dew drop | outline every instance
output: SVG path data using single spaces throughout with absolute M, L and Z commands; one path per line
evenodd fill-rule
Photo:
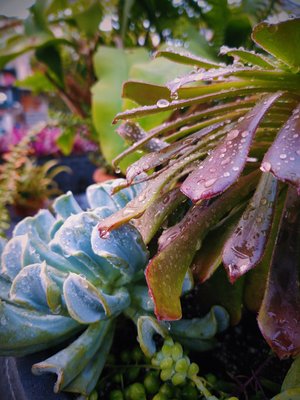
M 244 138 L 246 138 L 249 134 L 250 133 L 246 130 L 242 132 L 241 136 Z
M 296 154 L 300 156 L 300 150 L 298 150 L 297 149 Z
M 213 179 L 207 180 L 204 184 L 204 186 L 207 188 L 213 185 L 217 180 L 216 178 L 211 178 Z
M 287 157 L 287 155 L 283 153 L 284 154 L 280 154 L 279 158 L 280 156 L 280 159 L 286 159 Z
M 228 140 L 232 140 L 236 138 L 239 134 L 239 130 L 235 129 L 228 133 L 227 138 Z
M 159 108 L 164 108 L 168 106 L 170 104 L 168 100 L 164 99 L 159 99 L 156 104 Z
M 260 168 L 263 172 L 268 172 L 270 171 L 272 167 L 271 163 L 267 162 L 263 162 Z
M 226 172 L 222 175 L 225 177 L 229 177 L 230 175 L 230 173 L 228 172 Z

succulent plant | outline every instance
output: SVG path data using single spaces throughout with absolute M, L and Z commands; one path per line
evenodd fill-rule
M 182 317 L 180 298 L 182 287 L 187 271 L 192 271 L 196 279 L 210 287 L 203 299 L 218 299 L 230 306 L 234 303 L 237 310 L 231 316 L 234 323 L 240 318 L 242 301 L 251 309 L 259 312 L 258 323 L 263 335 L 272 348 L 281 358 L 298 355 L 300 351 L 299 241 L 300 237 L 300 65 L 300 19 L 296 18 L 274 24 L 263 22 L 254 27 L 252 38 L 262 52 L 222 48 L 221 54 L 235 58 L 233 64 L 229 65 L 209 61 L 188 53 L 161 50 L 157 55 L 179 63 L 193 66 L 191 73 L 171 81 L 163 87 L 136 81 L 125 82 L 122 95 L 141 105 L 117 115 L 116 120 L 127 120 L 120 129 L 122 133 L 132 134 L 133 145 L 115 159 L 115 166 L 126 156 L 139 149 L 145 150 L 154 139 L 162 145 L 151 150 L 127 169 L 127 186 L 134 181 L 147 182 L 145 189 L 123 209 L 99 222 L 100 235 L 106 235 L 130 220 L 138 226 L 146 244 L 159 233 L 157 252 L 146 267 L 146 278 L 155 306 L 156 317 L 163 320 L 176 320 Z M 170 117 L 165 123 L 147 132 L 142 131 L 135 119 L 161 112 L 169 112 Z M 175 210 L 179 211 L 183 203 L 186 210 L 178 221 L 167 219 Z M 219 266 L 223 264 L 233 286 L 229 287 Z
M 143 270 L 148 260 L 148 252 L 139 232 L 132 224 L 126 224 L 110 234 L 108 238 L 100 238 L 97 228 L 98 221 L 121 209 L 142 191 L 143 183 L 111 195 L 111 189 L 125 182 L 122 178 L 88 187 L 86 193 L 88 210 L 84 212 L 70 192 L 57 198 L 53 204 L 54 215 L 48 210 L 41 210 L 33 217 L 27 217 L 15 226 L 11 240 L 1 240 L 0 297 L 0 354 L 8 356 L 22 356 L 48 348 L 68 340 L 67 346 L 45 360 L 33 366 L 33 373 L 38 374 L 49 372 L 57 374 L 55 392 L 62 390 L 87 395 L 92 392 L 102 371 L 113 340 L 116 319 L 120 313 L 124 313 L 138 324 L 141 345 L 146 349 L 153 343 L 153 329 L 146 318 L 153 318 L 153 303 L 149 297 Z M 206 317 L 180 321 L 179 325 L 173 324 L 168 327 L 163 323 L 157 325 L 164 335 L 174 333 L 175 337 L 182 337 L 183 343 L 191 337 L 191 344 L 194 348 L 207 349 L 214 345 L 216 333 L 228 326 L 228 313 L 221 307 L 215 306 Z M 187 275 L 185 290 L 192 288 L 192 280 Z M 185 332 L 186 326 L 181 324 L 189 324 L 189 332 Z

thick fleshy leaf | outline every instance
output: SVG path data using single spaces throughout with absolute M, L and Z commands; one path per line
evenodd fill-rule
M 71 317 L 80 323 L 87 324 L 110 318 L 111 316 L 119 313 L 128 306 L 130 301 L 128 292 L 125 288 L 120 290 L 113 295 L 108 295 L 104 293 L 99 289 L 98 289 L 87 280 L 79 275 L 71 273 L 64 283 L 63 290 L 65 300 L 68 311 Z
M 28 311 L 20 307 L 0 301 L 0 334 L 1 338 L 0 345 L 0 355 L 20 356 L 32 353 L 49 347 L 62 342 L 78 331 L 79 327 L 78 323 L 72 319 L 62 316 L 41 313 L 32 310 Z
M 73 192 L 68 191 L 66 194 L 62 195 L 55 199 L 52 206 L 57 216 L 64 220 L 68 218 L 70 216 L 74 214 L 77 214 L 83 211 L 75 199 L 72 193 Z
M 197 67 L 206 69 L 213 68 L 217 68 L 222 66 L 225 64 L 222 64 L 216 63 L 210 60 L 197 56 L 186 51 L 176 51 L 171 49 L 167 50 L 160 50 L 155 53 L 155 57 L 164 57 L 172 61 Z
M 61 310 L 62 304 L 60 289 L 47 273 L 47 267 L 45 262 L 41 264 L 32 264 L 23 268 L 13 281 L 10 292 L 10 299 L 14 302 L 23 306 L 23 307 L 36 309 L 38 311 L 47 313 L 51 312 L 57 314 Z M 67 275 L 60 273 L 60 279 L 63 280 Z M 59 274 L 59 271 L 52 269 L 52 273 Z
M 11 282 L 10 282 L 1 276 L 0 277 L 0 300 L 3 300 L 7 302 L 10 302 L 9 294 L 11 285 Z
M 285 207 L 282 217 L 279 233 L 273 255 L 265 294 L 258 318 L 259 327 L 266 340 L 279 357 L 283 358 L 296 355 L 300 353 L 300 307 L 299 276 L 299 267 L 300 259 L 299 255 L 300 243 L 300 198 L 294 188 L 290 187 L 288 191 Z
M 271 106 L 282 94 L 281 92 L 267 96 L 249 112 L 228 134 L 225 139 L 221 142 L 203 162 L 183 183 L 181 187 L 182 192 L 190 198 L 193 202 L 197 202 L 202 199 L 207 199 L 217 195 L 223 192 L 238 179 L 245 165 L 252 141 L 260 122 Z
M 24 250 L 26 246 L 27 240 L 28 240 L 27 235 L 22 235 L 14 237 L 9 241 L 8 241 L 3 250 L 1 257 L 1 265 L 0 270 L 1 274 L 7 279 L 13 280 L 19 272 L 23 266 L 22 261 Z
M 257 53 L 253 51 L 246 50 L 243 48 L 230 48 L 226 46 L 222 46 L 220 49 L 220 54 L 223 55 L 228 55 L 234 57 L 234 60 L 237 61 L 241 60 L 241 61 L 251 65 L 260 67 L 265 68 L 271 68 L 271 69 L 275 68 L 275 66 L 271 59 L 261 54 Z
M 127 224 L 109 233 L 109 237 L 103 238 L 100 237 L 97 227 L 93 228 L 91 239 L 92 248 L 94 253 L 108 261 L 113 267 L 118 269 L 123 274 L 125 281 L 130 280 L 133 275 L 144 268 L 148 260 L 148 252 L 138 231 L 135 227 L 129 224 Z
M 50 240 L 50 232 L 53 225 L 56 221 L 52 214 L 47 210 L 41 210 L 33 217 L 28 217 L 24 219 L 16 225 L 13 231 L 13 236 L 17 236 L 27 234 L 38 238 L 47 244 Z
M 144 156 L 140 159 L 127 168 L 126 175 L 127 180 L 130 184 L 134 178 L 142 173 L 154 168 L 178 156 L 185 154 L 187 150 L 191 149 L 194 144 L 199 144 L 200 140 L 207 135 L 215 131 L 223 126 L 225 122 L 220 122 L 222 123 L 213 124 L 191 135 L 187 138 L 176 142 L 167 146 L 160 150 L 151 153 Z
M 54 391 L 56 393 L 65 387 L 85 368 L 92 358 L 97 352 L 111 325 L 111 321 L 102 321 L 91 325 L 73 342 L 69 346 L 42 362 L 33 365 L 32 372 L 36 375 L 40 375 L 44 373 L 53 373 L 57 374 L 57 380 L 54 387 Z
M 175 320 L 181 318 L 181 312 L 180 297 L 182 289 L 183 280 L 187 270 L 191 264 L 197 250 L 201 247 L 201 243 L 211 227 L 216 223 L 232 209 L 246 198 L 251 190 L 256 186 L 257 173 L 246 176 L 242 179 L 223 195 L 210 205 L 206 203 L 192 207 L 180 223 L 168 229 L 163 239 L 160 243 L 159 252 L 150 262 L 146 271 L 146 278 L 150 292 L 155 304 L 155 312 L 158 319 Z
M 271 174 L 262 174 L 261 179 L 254 195 L 247 208 L 243 214 L 232 235 L 226 243 L 223 252 L 223 262 L 232 283 L 238 278 L 245 273 L 256 266 L 263 256 L 272 223 L 278 184 L 276 178 Z
M 168 335 L 168 331 L 166 327 L 158 322 L 155 318 L 148 316 L 143 316 L 138 318 L 137 323 L 138 337 L 138 341 L 142 350 L 146 356 L 150 358 L 157 352 L 156 343 L 154 339 L 154 335 L 157 334 L 164 338 Z
M 191 269 L 196 280 L 202 283 L 209 279 L 219 266 L 222 262 L 222 251 L 225 243 L 231 235 L 240 217 L 243 208 L 239 209 L 235 213 L 226 218 L 224 222 L 220 224 L 207 235 L 204 240 L 201 248 L 196 254 L 191 266 Z M 215 238 L 219 238 L 216 241 Z
M 152 205 L 148 208 L 146 210 L 142 216 L 134 221 L 134 224 L 140 233 L 142 237 L 145 244 L 149 243 L 161 226 L 166 217 L 171 213 L 186 199 L 184 195 L 180 192 L 179 188 L 176 188 L 166 193 L 161 196 L 161 197 L 154 201 Z
M 254 269 L 250 270 L 245 277 L 244 304 L 248 309 L 257 313 L 259 310 L 264 296 L 272 255 L 276 240 L 280 221 L 284 204 L 285 196 L 286 192 L 284 191 L 279 194 L 276 204 L 271 231 L 268 239 L 262 260 L 259 263 Z
M 71 256 L 85 265 L 85 269 L 89 271 L 89 276 L 92 282 L 99 280 L 105 282 L 109 279 L 114 279 L 113 271 L 109 263 L 104 259 L 97 256 L 92 249 L 91 240 L 91 236 L 93 229 L 97 224 L 99 220 L 98 215 L 94 212 L 83 212 L 69 216 L 61 228 L 57 232 L 49 245 L 50 249 L 57 253 L 62 255 L 68 259 Z M 82 271 L 83 275 L 86 271 Z
M 173 335 L 179 338 L 194 339 L 209 339 L 214 337 L 219 331 L 218 320 L 215 313 L 219 312 L 219 318 L 221 312 L 223 316 L 222 327 L 221 331 L 227 328 L 229 324 L 229 316 L 226 310 L 219 306 L 214 306 L 208 314 L 201 318 L 183 319 L 179 321 L 175 321 L 170 323 L 170 332 L 173 338 Z
M 295 185 L 300 196 L 300 104 L 294 110 L 292 115 L 281 129 L 278 135 L 266 154 L 265 155 L 261 167 L 262 171 L 271 171 L 278 179 Z
M 86 366 L 80 373 L 80 374 L 71 381 L 63 390 L 67 392 L 78 393 L 88 396 L 93 390 L 95 388 L 104 367 L 106 362 L 106 359 L 110 350 L 113 340 L 114 336 L 112 331 L 114 327 L 110 327 L 106 335 L 101 343 L 100 347 L 97 352 Z
M 294 361 L 287 374 L 282 384 L 281 390 L 283 391 L 296 388 L 300 388 L 300 357 L 298 356 Z
M 300 18 L 297 18 L 273 24 L 265 22 L 258 24 L 254 29 L 252 35 L 252 39 L 261 47 L 268 52 L 282 61 L 297 72 L 300 70 Z

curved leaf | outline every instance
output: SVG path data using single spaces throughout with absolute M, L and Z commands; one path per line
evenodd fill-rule
M 188 212 L 181 222 L 168 230 L 160 244 L 159 252 L 150 262 L 146 270 L 146 278 L 150 292 L 155 304 L 155 313 L 158 319 L 175 320 L 181 318 L 180 294 L 181 295 L 183 281 L 187 270 L 191 264 L 196 251 L 201 247 L 201 242 L 211 227 L 230 211 L 233 207 L 246 198 L 255 185 L 257 176 L 251 174 L 241 179 L 231 190 L 227 192 L 210 205 L 206 203 L 192 207 Z
M 261 54 L 257 53 L 253 51 L 246 50 L 243 48 L 230 48 L 226 46 L 222 46 L 220 49 L 220 53 L 221 55 L 225 55 L 232 56 L 236 62 L 240 60 L 244 62 L 245 63 L 255 66 L 266 68 L 274 69 L 276 66 L 274 62 L 269 58 Z
M 166 49 L 168 50 L 160 50 L 155 53 L 155 57 L 164 57 L 172 61 L 178 62 L 179 63 L 198 67 L 207 69 L 212 68 L 223 66 L 223 64 L 216 63 L 212 61 L 195 55 L 186 51 L 177 51 L 170 49 Z
M 270 174 L 263 174 L 256 191 L 252 199 L 236 227 L 232 235 L 226 243 L 223 252 L 223 262 L 228 273 L 229 278 L 232 283 L 238 278 L 245 273 L 256 266 L 263 256 L 271 227 L 273 218 L 277 189 L 277 180 Z
M 49 347 L 62 342 L 77 332 L 80 328 L 77 322 L 70 318 L 62 316 L 41 313 L 32 310 L 28 311 L 20 307 L 0 301 L 0 354 L 3 355 L 20 356 L 32 353 Z
M 87 365 L 91 359 L 97 352 L 111 325 L 111 321 L 102 321 L 91 325 L 73 342 L 69 346 L 42 362 L 33 365 L 32 372 L 36 375 L 40 375 L 44 373 L 49 373 L 49 372 L 57 374 L 57 380 L 54 387 L 55 394 L 56 393 L 68 385 Z
M 138 336 L 138 341 L 142 350 L 147 357 L 151 357 L 157 352 L 156 344 L 154 339 L 154 335 L 157 334 L 164 338 L 168 336 L 168 330 L 164 326 L 164 325 L 159 323 L 155 318 L 147 316 L 143 316 L 138 318 L 137 324 Z
M 208 199 L 221 193 L 234 183 L 241 173 L 245 165 L 252 141 L 260 122 L 263 118 L 268 110 L 272 105 L 282 94 L 281 92 L 266 97 L 251 110 L 228 134 L 225 139 L 221 142 L 194 172 L 188 176 L 181 186 L 181 191 L 186 195 L 194 202 L 204 199 Z
M 297 357 L 293 362 L 291 366 L 286 375 L 282 384 L 281 390 L 284 391 L 291 389 L 298 388 L 300 389 L 300 378 L 299 380 L 300 374 L 300 357 Z
M 268 281 L 262 305 L 259 312 L 258 321 L 261 332 L 270 346 L 277 354 L 281 358 L 294 356 L 300 353 L 300 327 L 299 323 L 300 317 L 299 266 L 300 259 L 299 255 L 300 243 L 300 198 L 294 188 L 290 187 L 288 191 L 285 207 L 281 221 L 280 229 L 273 255 L 269 275 Z
M 252 35 L 252 39 L 261 47 L 268 52 L 282 61 L 297 72 L 300 70 L 300 18 L 294 18 L 286 21 L 273 24 L 263 22 L 255 26 Z
M 261 167 L 262 171 L 271 171 L 278 179 L 295 185 L 300 195 L 300 104 L 294 110 L 292 115 L 279 132 L 275 140 L 265 155 Z
M 65 220 L 70 216 L 74 214 L 77 214 L 83 211 L 75 199 L 72 193 L 73 192 L 68 191 L 67 193 L 60 196 L 56 198 L 52 205 L 53 208 L 57 216 L 64 220 Z

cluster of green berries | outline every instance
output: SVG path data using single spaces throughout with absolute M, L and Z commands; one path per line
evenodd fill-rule
M 180 343 L 176 342 L 175 344 L 171 338 L 167 338 L 164 343 L 160 351 L 155 354 L 151 361 L 152 365 L 160 368 L 161 370 L 160 377 L 163 382 L 171 381 L 174 386 L 178 386 L 184 384 L 189 379 L 191 379 L 198 374 L 199 368 L 197 364 L 190 361 L 189 357 L 183 353 L 183 349 Z
M 198 378 L 199 369 L 198 365 L 190 360 L 184 352 L 181 344 L 173 341 L 172 338 L 168 337 L 159 351 L 153 356 L 151 360 L 146 358 L 138 346 L 131 351 L 122 351 L 118 357 L 110 355 L 108 361 L 108 369 L 114 371 L 112 375 L 109 373 L 109 379 L 111 383 L 107 389 L 102 391 L 99 398 L 109 400 L 198 400 L 202 399 L 211 400 L 218 400 L 218 398 L 210 394 L 204 387 L 201 382 L 199 388 L 199 382 L 202 378 Z M 98 394 L 94 391 L 87 400 L 98 400 Z M 239 400 L 234 397 L 227 400 Z M 203 386 L 204 392 L 201 389 Z

